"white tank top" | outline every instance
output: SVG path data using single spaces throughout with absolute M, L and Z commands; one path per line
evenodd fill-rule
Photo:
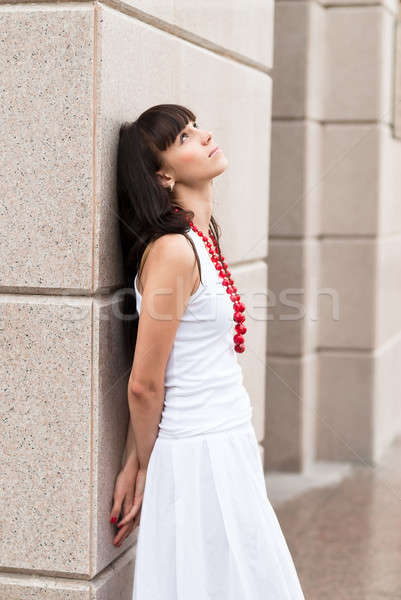
M 243 384 L 243 374 L 234 347 L 235 323 L 233 319 L 233 304 L 223 285 L 206 247 L 199 235 L 190 228 L 187 233 L 192 239 L 198 252 L 201 268 L 202 281 L 196 291 L 191 296 L 180 321 L 166 367 L 165 378 L 165 399 L 159 429 L 159 437 L 182 437 L 225 430 L 250 421 L 253 411 L 247 391 Z M 141 296 L 137 290 L 137 275 L 134 280 L 138 314 L 141 310 Z

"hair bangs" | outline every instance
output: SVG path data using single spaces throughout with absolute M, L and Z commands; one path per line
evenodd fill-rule
M 196 116 L 189 108 L 175 104 L 160 104 L 152 107 L 143 113 L 138 120 L 138 124 L 142 131 L 146 131 L 146 136 L 151 146 L 162 152 L 174 143 L 178 135 L 186 126 L 191 121 L 196 121 Z

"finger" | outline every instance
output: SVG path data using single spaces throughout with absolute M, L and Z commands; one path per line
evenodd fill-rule
M 116 495 L 115 494 L 114 502 L 110 515 L 110 522 L 112 523 L 116 523 L 121 512 L 121 508 L 124 496 Z
M 133 519 L 136 514 L 141 506 L 143 496 L 134 496 L 134 501 L 132 505 L 125 516 L 124 514 L 123 517 L 119 523 L 117 523 L 117 527 L 124 525 Z
M 125 526 L 123 534 L 119 540 L 119 541 L 117 544 L 118 547 L 128 538 L 134 528 L 133 529 L 132 521 L 129 525 Z
M 126 531 L 129 527 L 129 525 L 125 525 L 119 530 L 117 534 L 114 538 L 113 541 L 114 545 L 118 546 L 120 544 L 123 537 Z
M 134 505 L 133 507 L 128 513 L 121 521 L 117 523 L 117 527 L 119 528 L 131 522 L 135 516 L 139 508 L 139 507 Z
M 142 500 L 142 496 L 134 499 L 134 503 L 132 509 L 124 516 L 122 520 L 120 520 L 118 524 L 117 522 L 117 527 L 122 527 L 120 526 L 124 525 L 133 519 L 139 509 L 141 505 Z
M 127 492 L 127 493 L 124 499 L 122 509 L 122 516 L 126 516 L 132 508 L 134 503 L 134 495 L 133 491 L 131 492 Z
M 135 529 L 138 525 L 139 526 L 141 514 L 142 508 L 142 504 L 137 514 L 134 519 L 134 527 Z
M 132 522 L 131 522 L 127 525 L 126 525 L 119 530 L 118 534 L 114 537 L 113 542 L 116 546 L 122 545 L 121 544 L 123 540 L 129 535 L 134 528 L 133 527 Z
M 133 525 L 134 525 L 134 529 L 138 527 L 140 522 L 140 515 L 137 515 L 134 520 Z

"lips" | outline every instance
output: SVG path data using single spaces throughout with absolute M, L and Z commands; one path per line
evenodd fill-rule
M 217 146 L 213 148 L 209 155 L 210 158 L 219 148 L 218 146 Z

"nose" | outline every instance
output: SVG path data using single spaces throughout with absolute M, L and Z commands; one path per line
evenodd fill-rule
M 212 136 L 212 133 L 210 131 L 206 131 L 204 136 L 203 139 L 203 143 L 208 144 Z

